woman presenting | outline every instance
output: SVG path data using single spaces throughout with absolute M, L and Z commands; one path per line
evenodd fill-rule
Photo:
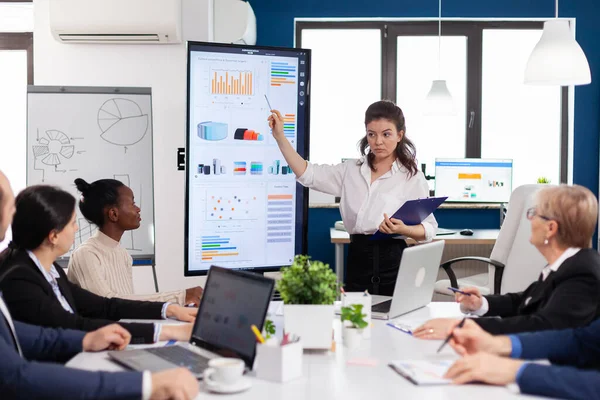
M 342 198 L 340 209 L 345 228 L 350 234 L 351 242 L 349 248 L 345 287 L 347 291 L 362 291 L 367 290 L 371 293 L 392 296 L 403 250 L 407 245 L 403 239 L 371 240 L 371 236 L 379 229 L 382 233 L 406 236 L 420 242 L 430 241 L 436 233 L 437 223 L 433 215 L 429 215 L 421 224 L 410 226 L 399 220 L 389 217 L 407 200 L 428 197 L 428 185 L 423 175 L 417 168 L 414 145 L 405 135 L 405 120 L 402 110 L 390 101 L 379 101 L 369 106 L 365 114 L 366 135 L 359 143 L 361 158 L 334 165 L 323 165 L 311 164 L 300 156 L 285 137 L 283 130 L 283 117 L 279 111 L 273 109 L 269 119 L 269 125 L 283 155 L 301 185 Z

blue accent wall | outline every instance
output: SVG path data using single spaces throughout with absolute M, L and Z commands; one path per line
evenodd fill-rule
M 600 87 L 600 6 L 597 0 L 570 0 L 560 2 L 559 16 L 576 18 L 577 39 L 587 56 L 592 72 L 592 84 L 575 88 L 575 96 L 573 177 L 574 183 L 589 187 L 597 196 L 599 175 Z M 292 47 L 294 42 L 294 18 L 341 17 L 428 17 L 438 17 L 438 2 L 434 0 L 379 0 L 375 1 L 357 0 L 250 0 L 257 18 L 259 45 Z M 548 18 L 554 15 L 554 0 L 455 0 L 444 2 L 443 16 L 450 18 Z M 333 264 L 333 245 L 329 245 L 329 229 L 335 221 L 341 219 L 337 209 L 311 209 L 309 213 L 309 252 L 313 257 Z M 475 211 L 457 210 L 441 210 L 436 214 L 442 227 L 497 228 L 499 223 L 496 210 L 491 216 L 490 210 Z

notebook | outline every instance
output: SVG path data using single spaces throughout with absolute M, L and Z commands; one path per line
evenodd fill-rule
M 448 197 L 433 197 L 406 201 L 390 218 L 400 219 L 407 225 L 418 225 L 438 208 Z M 390 235 L 378 231 L 370 238 L 373 240 L 388 238 L 395 235 Z
M 399 374 L 411 382 L 416 385 L 446 385 L 451 383 L 451 380 L 442 378 L 444 375 L 454 362 L 453 360 L 407 360 L 405 361 L 393 361 L 388 365 Z

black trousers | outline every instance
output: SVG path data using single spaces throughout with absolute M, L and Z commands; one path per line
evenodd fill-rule
M 407 246 L 406 241 L 398 239 L 371 240 L 371 235 L 351 235 L 351 241 L 349 248 L 345 282 L 344 289 L 347 291 L 363 291 L 367 290 L 371 294 L 377 294 L 381 295 L 392 296 L 394 290 L 403 251 Z

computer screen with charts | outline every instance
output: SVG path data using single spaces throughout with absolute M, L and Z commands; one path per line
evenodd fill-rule
M 509 159 L 444 159 L 440 158 L 435 160 L 435 196 L 448 196 L 447 202 L 484 202 L 497 203 L 508 202 L 512 191 L 512 175 L 513 161 Z
M 291 264 L 295 254 L 306 252 L 306 223 L 308 202 L 306 190 L 296 183 L 295 176 L 283 157 L 270 131 L 267 120 L 271 108 L 279 110 L 284 117 L 284 132 L 290 143 L 304 158 L 308 158 L 310 63 L 310 50 L 188 42 L 188 95 L 186 177 L 185 276 L 204 275 L 212 265 L 235 269 L 248 269 L 258 271 L 272 271 Z

